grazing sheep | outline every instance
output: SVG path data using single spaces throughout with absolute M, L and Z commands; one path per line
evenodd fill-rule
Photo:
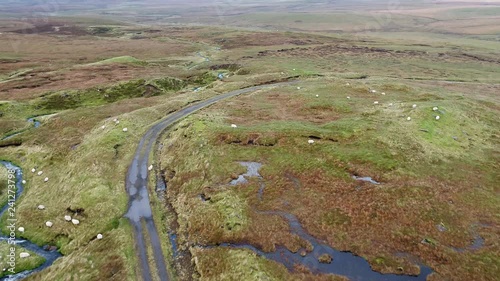
M 235 124 L 231 124 L 232 129 L 233 128 L 237 128 L 237 125 Z
M 97 237 L 98 240 L 100 240 L 104 237 L 103 236 L 102 234 L 98 234 Z
M 45 206 L 43 205 L 38 205 L 37 209 L 38 208 L 40 210 L 44 210 L 45 208 Z
M 47 176 L 44 180 L 44 182 L 48 182 L 49 178 Z
M 302 87 L 297 87 L 297 90 L 300 90 L 301 88 Z
M 412 107 L 413 108 L 415 109 L 417 106 L 416 104 L 413 104 Z
M 372 93 L 376 93 L 378 91 L 374 90 L 369 91 Z
M 26 252 L 21 252 L 19 255 L 20 258 L 26 258 L 30 256 L 30 254 Z
M 374 102 L 375 106 L 376 105 L 380 103 L 377 101 Z
M 435 120 L 436 118 L 436 120 L 440 120 L 440 116 L 436 116 Z
M 117 122 L 119 120 L 115 118 L 114 120 L 113 118 L 113 122 Z
M 347 96 L 347 99 L 351 99 L 351 97 L 349 96 Z
M 26 184 L 26 180 L 22 180 L 22 184 Z
M 432 107 L 434 108 L 431 110 L 436 111 L 438 110 L 438 107 Z
M 100 128 L 105 129 L 106 126 L 104 125 Z
M 76 219 L 72 219 L 71 221 L 74 225 L 78 225 L 80 222 L 80 221 Z
M 39 176 L 43 174 L 43 171 L 40 171 L 37 173 Z
M 407 117 L 407 121 L 411 121 L 411 117 Z
M 64 219 L 69 222 L 70 221 L 72 220 L 71 216 L 67 215 L 66 216 L 65 214 Z
M 381 95 L 386 95 L 386 93 L 384 92 L 382 92 Z
M 33 173 L 37 172 L 36 171 L 36 169 L 34 168 L 30 171 Z
M 318 93 L 316 96 L 317 97 L 319 97 Z
M 53 224 L 51 221 L 47 221 L 45 224 L 46 226 L 50 228 L 51 226 L 52 228 Z
M 350 83 L 346 83 L 346 86 L 350 86 Z
M 128 128 L 123 128 L 123 132 L 127 132 L 128 130 Z
M 314 144 L 316 142 L 313 140 L 308 140 L 309 145 L 310 144 Z
M 25 230 L 25 228 L 24 227 L 20 227 L 19 226 L 18 231 L 23 233 Z
M 153 169 L 153 165 L 151 165 L 148 167 L 148 171 L 151 171 Z
M 115 123 L 117 126 L 120 122 L 121 121 L 116 121 Z
M 393 103 L 389 103 L 389 106 L 393 106 Z

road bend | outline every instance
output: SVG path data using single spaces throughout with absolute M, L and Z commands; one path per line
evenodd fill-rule
M 228 98 L 255 91 L 266 88 L 289 85 L 296 83 L 298 81 L 288 81 L 250 87 L 233 91 L 213 97 L 184 108 L 168 116 L 157 123 L 150 128 L 141 139 L 128 170 L 126 177 L 126 190 L 129 196 L 129 207 L 125 217 L 127 217 L 133 227 L 135 238 L 135 246 L 139 260 L 140 269 L 143 281 L 153 281 L 152 270 L 156 271 L 161 281 L 169 281 L 169 277 L 161 245 L 161 238 L 158 233 L 157 228 L 153 219 L 149 196 L 148 185 L 148 169 L 149 157 L 160 134 L 168 127 L 196 111 Z M 152 249 L 153 258 L 156 268 L 151 268 L 148 259 L 147 247 Z

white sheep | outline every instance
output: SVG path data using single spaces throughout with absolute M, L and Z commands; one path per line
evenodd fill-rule
M 153 165 L 151 165 L 148 167 L 148 171 L 151 171 L 153 169 Z
M 74 225 L 78 225 L 80 222 L 80 221 L 76 219 L 72 219 L 71 221 Z
M 316 96 L 317 97 L 319 97 L 318 93 Z
M 351 99 L 351 97 L 349 96 L 347 96 L 347 99 Z
M 114 123 L 117 125 L 121 122 L 118 120 Z
M 119 120 L 115 118 L 114 120 L 113 118 L 113 122 L 117 122 Z
M 20 258 L 26 258 L 30 256 L 30 254 L 26 252 L 21 252 L 19 255 Z
M 416 104 L 413 104 L 412 107 L 413 108 L 415 109 L 417 106 Z
M 237 128 L 237 125 L 235 124 L 231 124 L 232 129 L 233 128 Z
M 49 178 L 47 176 L 44 180 L 44 182 L 48 182 Z
M 374 90 L 369 91 L 372 93 L 376 93 L 378 91 Z
M 51 226 L 52 228 L 53 224 L 51 221 L 47 221 L 45 224 L 46 226 L 50 228 Z
M 411 117 L 407 117 L 407 121 L 411 121 Z
M 36 171 L 35 167 L 34 169 L 33 167 L 31 170 L 32 173 L 35 173 Z
M 22 183 L 23 185 L 26 184 L 26 180 L 22 180 Z
M 20 227 L 19 226 L 18 231 L 23 233 L 25 230 L 25 228 L 24 227 Z
M 438 110 L 438 107 L 432 107 L 434 108 L 431 110 L 436 111 Z
M 128 130 L 128 128 L 123 128 L 123 132 L 127 132 Z
M 38 205 L 37 209 L 38 208 L 40 210 L 44 210 L 45 208 L 45 206 L 43 205 Z
M 105 129 L 107 127 L 104 125 L 100 127 L 103 129 Z
M 389 103 L 389 106 L 393 106 L 393 103 Z
M 374 102 L 375 106 L 376 105 L 380 103 L 377 101 Z
M 43 174 L 43 171 L 39 171 L 37 174 L 38 176 L 39 174 L 39 176 Z
M 102 234 L 98 234 L 97 237 L 98 240 L 100 240 L 104 237 L 103 236 Z
M 309 145 L 310 144 L 314 144 L 316 142 L 313 140 L 308 140 Z
M 386 95 L 386 93 L 384 92 L 382 92 L 381 95 Z
M 440 120 L 440 116 L 436 116 L 435 120 L 436 118 L 436 120 Z
M 300 90 L 301 88 L 302 87 L 297 87 L 297 90 Z
M 70 221 L 72 220 L 71 216 L 67 215 L 66 216 L 65 214 L 64 219 L 69 222 Z

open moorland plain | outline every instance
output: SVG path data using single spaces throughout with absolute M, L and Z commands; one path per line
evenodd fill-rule
M 0 278 L 35 280 L 422 280 L 497 280 L 500 275 L 500 163 L 500 1 L 259 1 L 78 1 L 16 1 L 0 3 L 0 272 Z

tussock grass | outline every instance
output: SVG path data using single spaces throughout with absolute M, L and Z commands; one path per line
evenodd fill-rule
M 263 258 L 255 256 L 257 255 L 249 250 L 217 249 L 218 248 L 205 250 L 194 248 L 191 250 L 197 258 L 195 261 L 201 280 L 234 280 L 238 279 L 245 280 L 291 280 L 289 274 L 284 266 L 276 266 L 271 262 Z
M 204 91 L 196 94 L 184 95 L 180 92 L 172 95 L 167 99 L 159 97 L 130 99 L 102 105 L 63 111 L 45 121 L 41 128 L 26 133 L 22 137 L 28 140 L 22 146 L 6 148 L 3 152 L 4 157 L 13 161 L 23 169 L 27 182 L 25 194 L 18 200 L 17 218 L 27 230 L 23 233 L 17 233 L 18 237 L 25 237 L 40 245 L 48 244 L 58 246 L 63 256 L 52 266 L 33 277 L 43 280 L 59 280 L 68 277 L 83 280 L 90 280 L 115 278 L 132 280 L 136 277 L 134 244 L 131 230 L 126 219 L 122 218 L 127 206 L 128 198 L 124 190 L 124 177 L 131 157 L 140 138 L 148 126 L 171 112 L 179 109 L 191 101 L 213 95 L 211 91 Z M 80 225 L 76 226 L 64 221 L 64 215 L 69 215 L 80 220 Z M 30 172 L 32 167 L 45 172 L 41 177 Z M 44 223 L 49 220 L 55 224 L 52 228 L 47 228 Z M 97 233 L 101 233 L 106 237 L 102 240 L 95 240 Z M 46 210 L 36 210 L 39 204 L 46 205 Z M 119 119 L 119 125 L 113 122 L 114 117 Z M 44 177 L 50 178 L 47 183 L 43 182 Z M 69 211 L 81 209 L 80 213 Z M 121 131 L 126 127 L 128 132 Z M 75 143 L 79 146 L 71 148 Z
M 494 214 L 498 203 L 495 197 L 495 164 L 498 154 L 498 140 L 494 132 L 499 125 L 494 108 L 472 98 L 463 98 L 455 93 L 441 90 L 425 90 L 405 84 L 386 81 L 350 81 L 326 78 L 320 81 L 315 79 L 302 83 L 299 91 L 295 86 L 254 93 L 213 106 L 182 121 L 166 137 L 161 157 L 166 178 L 174 174 L 169 180 L 168 198 L 179 215 L 179 234 L 186 237 L 179 242 L 185 246 L 191 243 L 210 244 L 228 242 L 247 242 L 266 251 L 273 251 L 275 245 L 284 245 L 293 252 L 304 242 L 290 235 L 282 219 L 258 214 L 256 210 L 282 210 L 294 213 L 308 232 L 341 250 L 348 250 L 367 258 L 375 269 L 384 272 L 415 274 L 418 269 L 407 259 L 393 256 L 394 250 L 417 256 L 443 276 L 467 276 L 482 280 L 493 277 L 486 268 L 493 266 L 494 258 L 488 263 L 479 257 L 497 250 L 495 242 L 487 243 L 484 249 L 458 257 L 450 247 L 467 247 L 473 237 L 473 228 L 478 221 L 493 223 L 497 220 Z M 249 183 L 233 187 L 228 185 L 231 178 L 245 171 L 237 161 L 255 161 L 264 164 L 260 172 L 266 185 L 262 202 L 256 197 L 261 183 L 256 179 L 249 179 Z M 207 278 L 223 278 L 228 271 L 219 251 L 231 256 L 227 249 L 192 250 L 195 259 L 215 259 L 222 265 L 211 271 L 201 262 L 197 265 Z M 351 174 L 372 177 L 383 184 L 376 186 L 352 180 Z M 238 218 L 239 228 L 227 228 L 228 212 Z M 481 235 L 494 242 L 496 235 L 489 228 L 480 228 Z M 245 254 L 245 262 L 256 264 L 251 255 Z M 477 276 L 476 267 L 485 267 L 484 275 Z M 442 233 L 436 228 L 441 223 L 449 229 Z M 288 178 L 290 174 L 300 182 L 300 187 Z M 437 243 L 426 245 L 419 243 L 424 239 Z M 209 199 L 205 202 L 200 199 L 200 193 Z M 307 143 L 310 138 L 316 139 L 313 145 Z M 451 261 L 443 266 L 442 259 Z M 368 89 L 378 89 L 375 95 Z M 231 128 L 229 124 L 237 124 L 238 128 Z M 242 268 L 238 274 L 246 275 Z M 441 120 L 434 120 L 439 113 Z M 438 105 L 439 111 L 431 110 Z

